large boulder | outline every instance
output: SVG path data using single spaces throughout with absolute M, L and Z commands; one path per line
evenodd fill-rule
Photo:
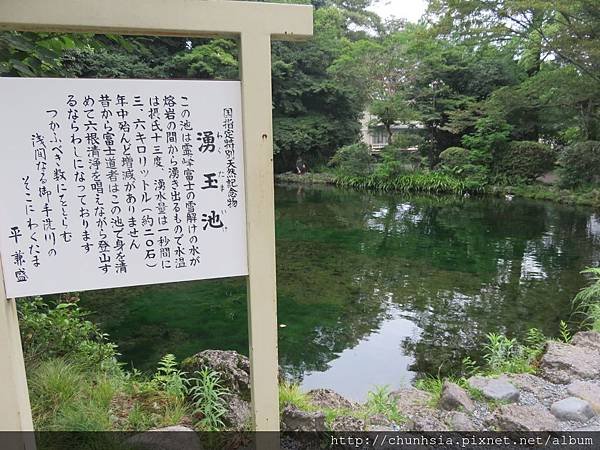
M 496 427 L 499 431 L 517 431 L 521 432 L 538 431 L 552 431 L 560 429 L 559 424 L 555 417 L 545 408 L 539 404 L 527 406 L 511 404 L 500 406 L 495 412 L 491 419 L 491 425 Z
M 493 378 L 474 376 L 469 378 L 467 382 L 471 387 L 480 391 L 487 398 L 491 400 L 505 402 L 518 402 L 520 394 L 518 389 L 513 384 L 502 378 Z
M 571 340 L 570 344 L 574 346 L 585 347 L 593 351 L 600 353 L 600 333 L 592 331 L 582 331 L 575 334 Z
M 181 365 L 183 371 L 187 372 L 187 376 L 192 378 L 196 377 L 195 372 L 200 371 L 207 368 L 218 373 L 221 379 L 222 386 L 228 389 L 231 393 L 240 397 L 244 400 L 250 401 L 250 363 L 247 357 L 234 351 L 206 350 L 190 357 L 184 360 Z
M 589 403 L 579 398 L 573 397 L 569 397 L 554 403 L 551 407 L 551 413 L 560 420 L 567 421 L 572 421 L 585 422 L 595 416 L 595 414 Z
M 306 432 L 325 431 L 325 417 L 323 413 L 318 411 L 314 412 L 303 411 L 292 405 L 287 405 L 281 413 L 281 427 L 282 431 L 301 431 Z
M 330 427 L 331 431 L 338 432 L 359 432 L 365 430 L 365 422 L 358 418 L 351 416 L 338 416 L 331 422 Z
M 569 395 L 582 399 L 588 402 L 593 409 L 598 413 L 600 413 L 600 385 L 596 383 L 587 381 L 576 381 L 567 386 L 567 391 Z
M 355 409 L 358 405 L 330 389 L 315 389 L 308 392 L 307 395 L 314 406 L 324 409 L 350 410 Z
M 450 411 L 455 410 L 462 410 L 471 412 L 476 408 L 466 391 L 456 384 L 448 381 L 445 381 L 442 388 L 441 396 L 439 402 L 439 408 Z
M 558 342 L 550 341 L 547 345 L 546 351 L 540 362 L 539 371 L 542 377 L 554 383 L 561 384 L 567 384 L 576 380 L 587 380 L 600 378 L 600 353 L 592 347 L 587 345 L 575 345 Z M 591 342 L 583 337 L 578 337 L 579 344 Z

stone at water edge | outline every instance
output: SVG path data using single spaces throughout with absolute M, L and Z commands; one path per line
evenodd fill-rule
M 442 393 L 439 402 L 439 408 L 446 410 L 457 410 L 462 409 L 469 412 L 474 412 L 475 406 L 466 391 L 456 384 L 448 381 L 444 381 L 442 389 Z
M 283 410 L 281 414 L 281 427 L 282 431 L 304 431 L 308 432 L 325 431 L 325 415 L 321 412 L 309 412 L 303 411 L 292 405 L 287 405 Z
M 556 418 L 546 409 L 540 405 L 523 406 L 521 405 L 509 404 L 500 406 L 495 412 L 490 421 L 490 425 L 496 427 L 501 431 L 520 431 L 524 432 L 531 431 L 553 431 L 559 429 L 559 424 Z
M 580 398 L 588 402 L 593 409 L 598 413 L 600 413 L 600 385 L 591 382 L 585 381 L 576 381 L 567 386 L 567 391 L 569 395 Z
M 355 409 L 358 405 L 334 391 L 330 389 L 315 389 L 308 392 L 307 395 L 313 405 L 320 408 L 331 409 L 349 409 L 347 410 Z
M 340 432 L 346 432 L 344 431 L 352 432 L 365 431 L 365 422 L 362 420 L 355 417 L 349 416 L 341 416 L 334 419 L 331 424 L 331 431 Z
M 587 401 L 574 397 L 570 397 L 554 403 L 551 407 L 551 413 L 560 420 L 567 421 L 572 421 L 585 422 L 595 416 L 595 413 Z
M 485 397 L 492 400 L 506 402 L 518 402 L 520 395 L 519 390 L 512 384 L 504 379 L 488 378 L 487 377 L 473 376 L 467 380 L 468 384 L 472 387 L 482 392 Z
M 556 384 L 568 384 L 575 380 L 581 380 L 600 379 L 600 352 L 586 346 L 574 345 L 551 341 L 547 343 L 546 350 L 540 362 L 539 369 L 540 376 Z

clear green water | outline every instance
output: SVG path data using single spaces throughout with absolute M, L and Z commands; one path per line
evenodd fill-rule
M 360 401 L 374 385 L 398 386 L 409 383 L 415 376 L 453 372 L 465 355 L 476 357 L 487 332 L 498 332 L 521 338 L 530 327 L 538 327 L 550 336 L 556 334 L 560 320 L 570 316 L 572 296 L 587 283 L 580 270 L 600 263 L 600 215 L 592 211 L 517 199 L 469 198 L 386 195 L 343 191 L 331 188 L 316 189 L 280 187 L 276 191 L 279 321 L 287 326 L 280 328 L 280 362 L 287 372 L 303 382 L 304 388 L 329 387 Z M 163 354 L 171 352 L 182 358 L 205 349 L 232 349 L 247 354 L 247 321 L 244 279 L 230 279 L 90 292 L 83 295 L 83 305 L 96 312 L 94 317 L 120 346 L 123 360 L 141 369 L 152 369 Z

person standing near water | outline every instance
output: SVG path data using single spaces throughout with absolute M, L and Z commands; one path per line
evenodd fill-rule
M 297 174 L 302 175 L 308 172 L 308 168 L 307 166 L 300 156 L 298 158 L 296 162 L 296 170 Z

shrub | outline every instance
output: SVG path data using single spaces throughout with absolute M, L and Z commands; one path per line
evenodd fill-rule
M 511 179 L 530 181 L 534 180 L 545 173 L 553 169 L 556 157 L 555 152 L 547 145 L 541 143 L 529 141 L 514 141 L 496 151 L 496 172 L 501 175 L 504 175 Z
M 446 168 L 453 170 L 459 169 L 470 163 L 469 152 L 468 150 L 460 147 L 450 147 L 442 152 L 440 155 L 441 165 Z
M 84 318 L 88 315 L 78 306 L 76 297 L 67 303 L 45 304 L 41 297 L 23 300 L 18 303 L 19 309 L 19 318 L 22 342 L 25 356 L 27 361 L 70 355 L 76 356 L 79 363 L 91 366 L 102 363 L 108 360 L 113 362 L 116 355 L 116 346 L 107 340 L 107 335 L 103 333 L 91 322 Z
M 575 187 L 583 184 L 591 184 L 600 182 L 600 141 L 588 141 L 574 144 L 564 149 L 559 158 L 561 185 L 565 187 Z
M 371 154 L 367 145 L 362 143 L 357 143 L 339 149 L 330 161 L 329 165 L 336 167 L 341 174 L 350 176 L 369 175 L 373 172 L 373 160 Z

